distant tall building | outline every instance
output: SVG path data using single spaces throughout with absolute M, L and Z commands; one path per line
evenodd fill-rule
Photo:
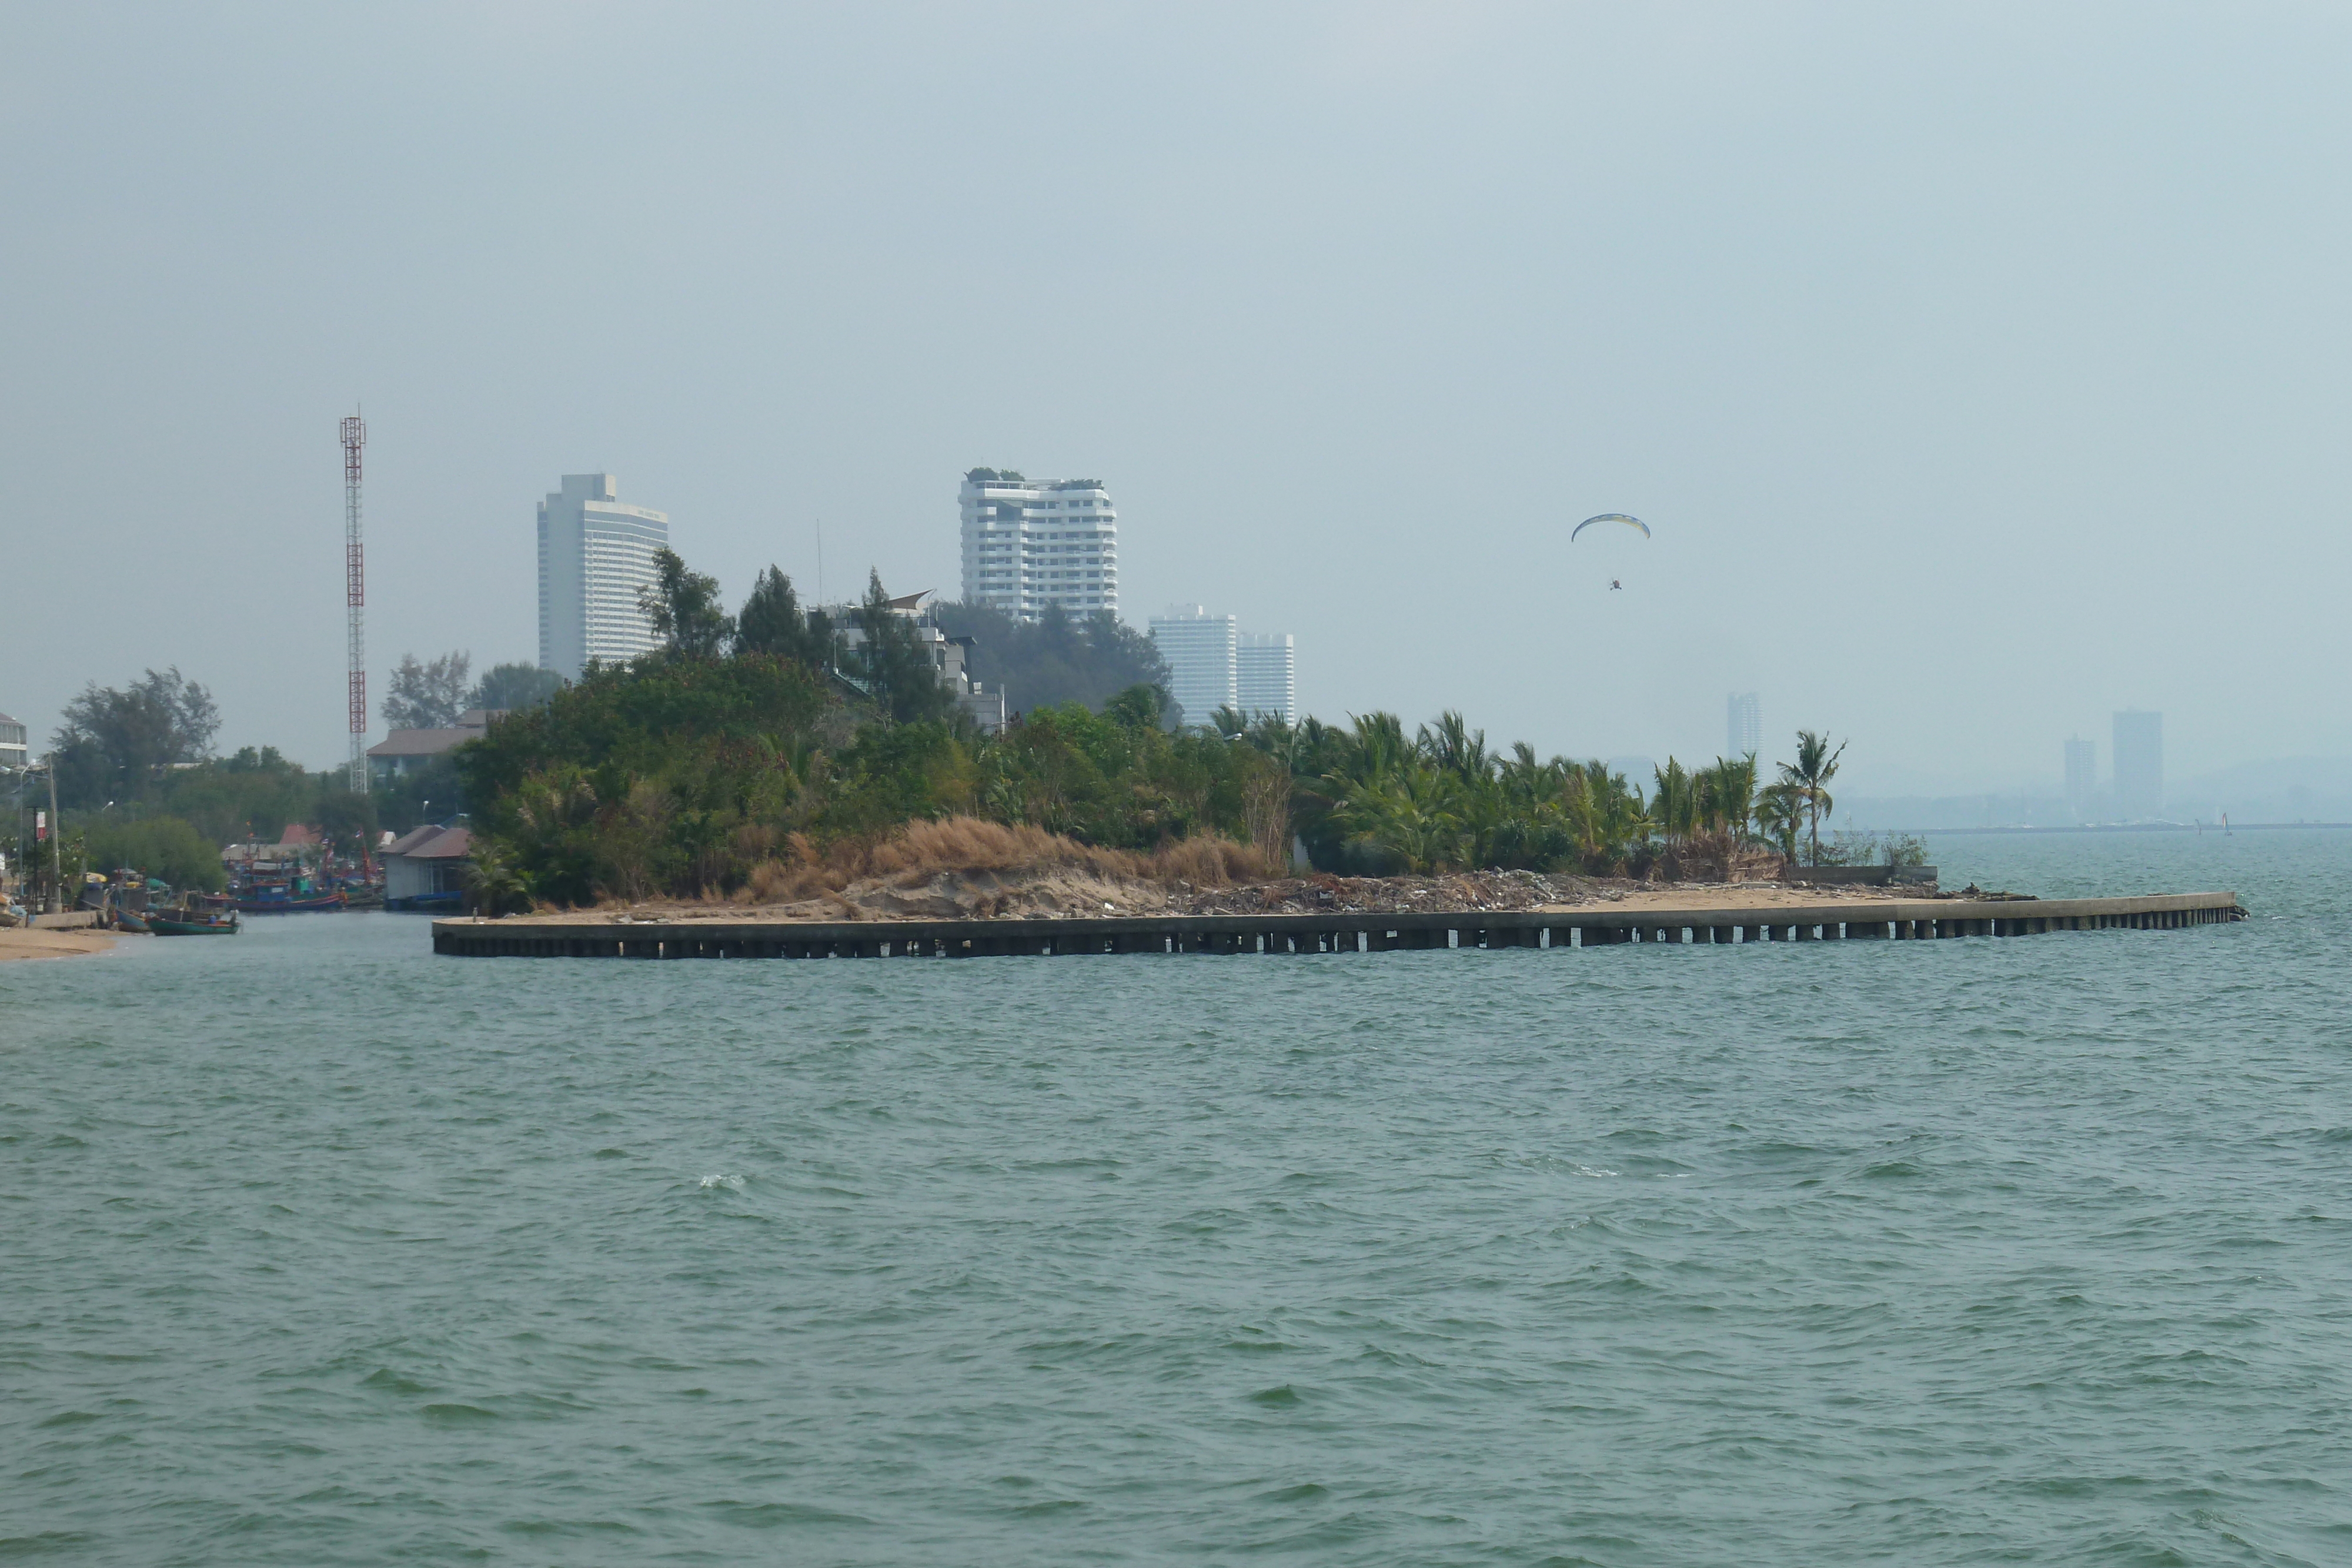
M 2096 788 L 2095 743 L 2086 739 L 2070 738 L 2064 744 L 2064 771 L 2065 795 L 2068 805 L 2078 816 L 2084 812 Z
M 1237 645 L 1236 680 L 1237 707 L 1246 717 L 1271 713 L 1288 724 L 1297 722 L 1294 636 L 1290 633 L 1241 634 Z
M 1736 758 L 1753 754 L 1761 756 L 1762 734 L 1759 694 L 1750 692 L 1730 694 L 1727 700 L 1727 758 Z
M 2158 816 L 2164 805 L 2164 779 L 2161 713 L 2128 710 L 2113 715 L 2112 758 L 2117 814 L 2126 821 Z
M 964 599 L 993 605 L 1022 620 L 1035 621 L 1048 606 L 1058 606 L 1076 618 L 1118 609 L 1117 513 L 1099 480 L 1028 480 L 1016 472 L 975 467 L 965 475 L 960 494 Z
M 26 726 L 5 713 L 0 713 L 0 767 L 21 768 L 28 764 L 28 735 Z
M 655 554 L 668 542 L 667 514 L 617 503 L 616 481 L 611 475 L 563 475 L 561 490 L 549 494 L 538 507 L 540 666 L 575 680 L 592 658 L 614 663 L 651 650 L 659 644 L 638 604 L 639 591 L 656 580 Z
M 1171 670 L 1170 696 L 1182 710 L 1182 722 L 1190 726 L 1208 723 L 1219 706 L 1239 706 L 1237 622 L 1234 616 L 1211 616 L 1202 606 L 1172 606 L 1167 614 L 1150 619 L 1148 632 Z
M 1294 636 L 1288 633 L 1241 634 L 1235 617 L 1209 614 L 1202 606 L 1175 606 L 1148 623 L 1150 637 L 1171 670 L 1170 695 L 1182 711 L 1186 725 L 1206 725 L 1220 707 L 1232 707 L 1247 718 L 1271 713 L 1292 724 L 1297 719 Z

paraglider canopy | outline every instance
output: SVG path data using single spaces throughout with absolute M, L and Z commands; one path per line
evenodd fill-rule
M 1613 522 L 1625 524 L 1638 529 L 1647 538 L 1652 537 L 1650 528 L 1638 518 L 1624 514 L 1611 513 L 1593 516 L 1580 523 L 1571 532 L 1571 544 L 1581 531 L 1596 523 Z

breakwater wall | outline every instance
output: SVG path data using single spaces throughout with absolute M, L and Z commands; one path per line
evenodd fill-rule
M 700 958 L 937 957 L 1153 953 L 1325 953 L 1480 947 L 1596 947 L 1633 944 L 2005 937 L 2065 931 L 2176 929 L 2245 919 L 2234 894 L 2223 892 L 2102 899 L 1842 901 L 1771 908 L 1626 908 L 1604 904 L 1561 910 L 815 922 L 694 920 L 589 923 L 522 917 L 438 920 L 432 925 L 435 953 L 456 956 Z

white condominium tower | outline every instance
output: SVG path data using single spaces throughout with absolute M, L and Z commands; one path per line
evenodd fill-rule
M 1760 754 L 1762 740 L 1759 697 L 1756 692 L 1728 694 L 1727 700 L 1727 756 L 1733 758 Z
M 1287 723 L 1297 723 L 1295 650 L 1292 633 L 1242 634 L 1238 642 L 1236 677 L 1238 710 L 1247 716 L 1271 713 Z
M 1191 727 L 1208 724 L 1218 708 L 1238 706 L 1237 659 L 1238 633 L 1235 617 L 1209 615 L 1202 606 L 1172 606 L 1166 614 L 1150 619 L 1148 632 L 1171 672 L 1169 696 L 1182 710 L 1181 722 Z
M 1201 605 L 1176 606 L 1149 622 L 1149 633 L 1171 672 L 1170 696 L 1182 710 L 1182 722 L 1190 727 L 1209 724 L 1219 707 L 1233 707 L 1247 720 L 1268 713 L 1294 724 L 1297 720 L 1295 641 L 1291 634 L 1242 634 L 1234 616 L 1211 615 Z
M 638 605 L 639 590 L 656 581 L 655 553 L 667 545 L 667 518 L 665 513 L 618 504 L 616 482 L 610 474 L 563 475 L 560 491 L 548 494 L 538 512 L 540 666 L 576 681 L 590 659 L 616 663 L 656 648 L 659 643 Z
M 1047 606 L 1058 606 L 1076 618 L 1118 608 L 1117 515 L 1101 483 L 1094 480 L 1027 480 L 1020 473 L 976 467 L 966 474 L 960 492 L 963 591 L 966 601 L 988 603 L 1023 620 L 1036 620 Z

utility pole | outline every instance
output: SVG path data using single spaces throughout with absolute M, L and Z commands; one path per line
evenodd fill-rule
M 363 421 L 356 414 L 341 421 L 341 436 L 345 454 L 349 710 L 350 746 L 348 787 L 353 793 L 367 794 L 369 782 L 364 748 L 368 722 L 363 643 L 364 575 L 362 531 L 362 451 L 366 437 Z
M 49 806 L 48 820 L 53 867 L 50 913 L 59 913 L 65 906 L 62 901 L 62 867 L 61 824 L 58 814 L 54 752 L 47 759 L 46 769 L 48 780 Z

